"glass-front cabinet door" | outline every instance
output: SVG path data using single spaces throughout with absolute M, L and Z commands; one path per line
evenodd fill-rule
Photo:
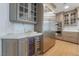
M 19 3 L 18 6 L 19 6 L 17 10 L 18 14 L 18 19 L 20 20 L 24 20 L 34 22 L 36 21 L 36 3 Z
M 31 6 L 31 20 L 36 21 L 36 3 L 32 3 Z
M 20 3 L 16 5 L 18 6 L 17 11 L 18 15 L 17 16 L 18 20 L 28 20 L 28 6 L 29 8 L 28 3 Z
M 10 3 L 10 20 L 14 21 L 15 19 L 15 23 L 17 21 L 18 22 L 22 22 L 23 24 L 23 22 L 35 24 L 36 18 L 36 5 L 38 4 L 34 3 Z

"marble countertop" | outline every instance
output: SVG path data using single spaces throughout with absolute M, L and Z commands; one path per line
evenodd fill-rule
M 79 31 L 69 31 L 71 30 L 67 31 L 66 30 L 61 32 L 79 32 Z
M 6 35 L 3 36 L 2 39 L 19 39 L 32 37 L 42 35 L 42 33 L 38 33 L 32 32 L 34 33 L 10 33 Z

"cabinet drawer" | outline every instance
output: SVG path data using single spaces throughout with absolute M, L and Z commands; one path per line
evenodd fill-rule
M 65 36 L 70 37 L 77 37 L 78 35 L 78 33 L 76 32 L 64 32 L 62 33 L 63 37 L 67 37 Z
M 70 36 L 65 36 L 67 37 L 63 37 L 63 40 L 75 43 L 77 43 L 77 38 Z
M 5 56 L 17 56 L 18 54 L 18 49 L 17 46 L 18 48 L 17 40 L 10 39 L 12 40 L 6 39 L 2 39 L 2 55 Z

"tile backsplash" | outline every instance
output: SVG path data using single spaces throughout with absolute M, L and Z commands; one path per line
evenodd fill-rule
M 29 24 L 14 24 L 14 32 L 17 33 L 22 33 L 30 31 L 34 31 L 34 26 Z

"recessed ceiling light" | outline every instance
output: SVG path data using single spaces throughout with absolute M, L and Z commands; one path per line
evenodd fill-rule
M 66 3 L 62 4 L 64 5 L 64 9 L 68 9 L 70 6 Z
M 68 9 L 70 7 L 67 5 L 63 7 L 66 9 Z

